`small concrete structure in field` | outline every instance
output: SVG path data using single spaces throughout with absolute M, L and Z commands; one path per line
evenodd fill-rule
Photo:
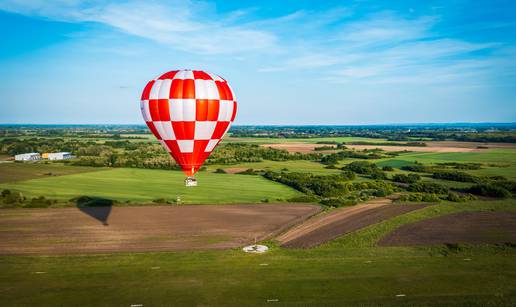
M 247 246 L 242 249 L 244 252 L 249 253 L 263 253 L 267 251 L 268 251 L 269 248 L 268 247 L 264 245 L 259 245 L 255 244 L 253 245 Z
M 62 160 L 76 158 L 69 152 L 58 152 L 56 153 L 45 153 L 43 154 L 43 158 L 45 158 L 49 160 Z
M 41 160 L 41 155 L 38 153 L 25 153 L 21 154 L 15 155 L 15 161 L 32 161 Z

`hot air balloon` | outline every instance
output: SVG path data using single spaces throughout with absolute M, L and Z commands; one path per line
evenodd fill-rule
M 196 181 L 193 177 L 205 160 L 218 144 L 229 129 L 235 117 L 237 108 L 237 102 L 232 90 L 226 80 L 217 75 L 198 70 L 174 70 L 161 75 L 147 83 L 141 97 L 141 112 L 148 127 L 163 146 L 180 166 L 187 177 L 184 183 L 188 186 L 197 185 Z

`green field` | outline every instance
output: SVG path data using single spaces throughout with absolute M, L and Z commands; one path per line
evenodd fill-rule
M 309 143 L 313 144 L 319 142 L 336 142 L 340 143 L 345 142 L 357 142 L 361 141 L 373 143 L 387 142 L 387 139 L 377 138 L 349 137 L 325 137 L 303 138 L 255 138 L 251 137 L 247 138 L 233 137 L 226 137 L 223 142 L 232 142 L 247 143 L 262 144 L 285 143 Z
M 463 306 L 512 306 L 516 304 L 516 248 L 507 246 L 462 246 L 460 250 L 450 250 L 443 246 L 425 247 L 375 247 L 375 242 L 385 234 L 401 225 L 434 216 L 466 210 L 516 210 L 514 199 L 495 202 L 477 202 L 469 204 L 444 204 L 423 209 L 366 228 L 317 248 L 305 250 L 293 250 L 274 247 L 270 252 L 260 255 L 243 254 L 239 249 L 201 252 L 151 253 L 80 256 L 26 257 L 0 256 L 0 299 L 9 306 L 129 306 L 136 303 L 145 306 L 260 306 L 272 304 L 280 306 Z
M 277 161 L 270 161 L 266 160 L 261 162 L 253 162 L 241 163 L 229 165 L 208 165 L 207 168 L 209 170 L 215 170 L 218 168 L 226 169 L 227 168 L 240 168 L 247 169 L 251 168 L 256 170 L 260 169 L 267 170 L 280 171 L 287 168 L 287 171 L 300 172 L 307 172 L 317 174 L 328 174 L 339 173 L 341 170 L 333 169 L 325 169 L 323 164 L 316 161 L 299 160 Z
M 185 175 L 179 171 L 117 168 L 77 174 L 36 179 L 0 184 L 0 188 L 5 188 L 20 191 L 31 197 L 43 195 L 50 198 L 65 200 L 84 195 L 102 197 L 122 201 L 128 201 L 142 203 L 146 203 L 159 198 L 175 200 L 179 195 L 182 203 L 193 204 L 249 203 L 256 203 L 266 199 L 272 202 L 284 200 L 301 194 L 288 187 L 270 181 L 258 176 L 223 174 L 217 174 L 205 172 L 199 172 L 196 176 L 199 183 L 199 187 L 189 188 L 185 187 L 183 182 Z
M 41 178 L 48 178 L 54 176 L 60 176 L 80 173 L 103 170 L 107 168 L 91 167 L 81 167 L 65 166 L 60 163 L 36 163 L 0 163 L 0 184 L 10 182 Z

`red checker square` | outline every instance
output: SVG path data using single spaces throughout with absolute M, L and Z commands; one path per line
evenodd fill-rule
M 158 102 L 158 106 L 159 116 L 161 121 L 170 121 L 170 115 L 169 104 L 169 100 L 167 99 L 159 99 Z
M 228 93 L 227 93 L 229 89 L 227 86 L 225 82 L 217 81 L 215 81 L 219 93 L 220 99 L 221 100 L 230 100 L 228 97 Z
M 216 121 L 218 118 L 219 113 L 219 109 L 220 101 L 218 100 L 208 100 L 208 109 L 207 120 L 210 121 Z
M 176 139 L 181 140 L 190 140 L 194 139 L 195 129 L 195 121 L 187 121 L 189 122 L 181 121 L 182 122 L 171 121 L 172 125 Z
M 206 121 L 208 117 L 208 100 L 206 99 L 197 99 L 196 102 L 196 121 Z
M 150 99 L 152 100 L 149 100 L 149 109 L 152 121 L 160 121 L 160 117 L 158 105 L 158 100 L 154 99 Z
M 219 121 L 221 122 L 217 122 L 214 132 L 212 136 L 212 139 L 221 139 L 229 124 L 229 122 L 227 121 Z
M 162 80 L 169 79 L 173 79 L 176 74 L 177 74 L 178 70 L 174 70 L 176 71 L 171 71 L 164 74 L 159 77 L 158 79 Z
M 236 101 L 232 102 L 234 103 L 233 108 L 233 112 L 231 118 L 231 122 L 233 122 L 236 116 L 237 107 L 237 103 Z
M 172 82 L 170 89 L 170 93 L 169 97 L 173 99 L 191 99 L 195 98 L 195 84 L 193 79 L 173 79 Z
M 141 100 L 145 100 L 149 99 L 150 92 L 155 82 L 155 80 L 150 80 L 152 81 L 148 82 L 144 89 L 142 93 Z
M 197 71 L 195 70 L 193 71 L 194 79 L 211 80 L 213 79 L 208 75 L 208 74 L 203 71 Z
M 193 151 L 194 157 L 194 162 L 197 164 L 201 164 L 204 162 L 203 155 L 205 149 L 208 144 L 209 140 L 194 140 L 194 147 Z

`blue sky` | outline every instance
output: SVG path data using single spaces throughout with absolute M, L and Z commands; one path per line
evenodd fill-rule
M 139 107 L 140 94 L 147 81 L 164 72 L 180 68 L 201 69 L 219 74 L 228 80 L 236 93 L 239 104 L 236 124 L 368 124 L 391 123 L 516 121 L 516 1 L 223 1 L 209 2 L 187 1 L 154 1 L 0 0 L 0 99 L 2 106 L 0 123 L 142 123 Z

